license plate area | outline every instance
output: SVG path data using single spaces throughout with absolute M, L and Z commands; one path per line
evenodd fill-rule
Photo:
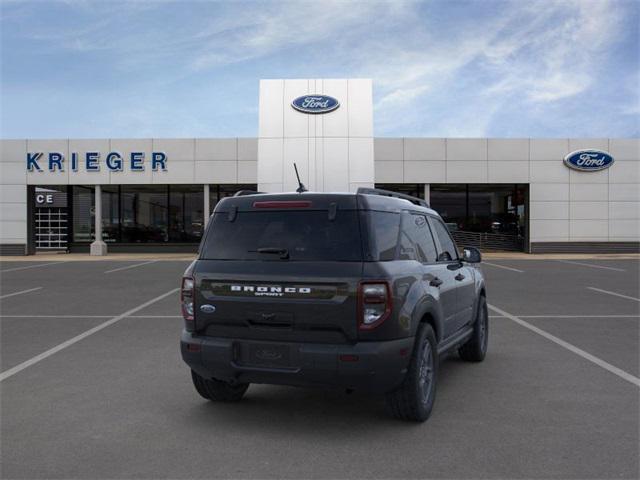
M 273 368 L 291 368 L 296 366 L 297 362 L 297 352 L 288 344 L 270 343 L 244 342 L 237 344 L 236 354 L 236 363 L 242 366 L 252 367 Z

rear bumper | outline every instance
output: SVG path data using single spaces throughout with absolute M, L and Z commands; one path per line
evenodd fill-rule
M 362 342 L 350 345 L 280 342 L 260 342 L 237 339 L 199 336 L 183 331 L 181 341 L 181 351 L 183 359 L 192 369 L 205 378 L 214 378 L 230 382 L 277 384 L 297 386 L 329 386 L 381 393 L 392 390 L 401 384 L 407 370 L 414 339 L 408 338 L 382 342 Z M 265 360 L 255 363 L 256 351 Z

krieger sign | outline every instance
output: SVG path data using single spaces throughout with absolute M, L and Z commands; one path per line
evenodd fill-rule
M 127 157 L 115 151 L 102 155 L 102 152 L 92 151 L 81 155 L 76 152 L 72 152 L 69 162 L 61 152 L 28 152 L 26 158 L 27 170 L 41 172 L 45 169 L 51 172 L 58 171 L 65 171 L 65 165 L 68 165 L 71 171 L 78 171 L 81 166 L 86 172 L 99 172 L 103 163 L 109 171 L 123 171 L 125 168 L 133 172 L 145 171 L 146 152 L 131 152 Z M 167 171 L 167 155 L 163 152 L 152 152 L 150 162 L 152 171 Z

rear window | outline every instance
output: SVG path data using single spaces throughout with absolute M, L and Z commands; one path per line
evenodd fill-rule
M 222 212 L 214 214 L 203 247 L 202 258 L 214 260 L 257 260 L 296 261 L 362 261 L 362 251 L 357 211 L 339 211 L 333 220 L 329 220 L 328 211 L 306 211 L 261 211 L 239 212 L 231 222 L 227 213 Z

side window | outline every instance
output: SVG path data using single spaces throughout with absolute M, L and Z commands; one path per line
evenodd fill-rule
M 404 213 L 403 220 L 400 243 L 401 248 L 400 253 L 400 259 L 414 259 L 424 263 L 436 261 L 436 249 L 432 235 L 425 215 Z
M 400 233 L 399 246 L 398 260 L 419 260 L 414 243 L 409 235 L 409 233 L 404 225 Z
M 426 262 L 435 262 L 437 259 L 437 252 L 433 236 L 426 217 L 422 215 L 417 215 L 415 220 L 418 236 L 418 243 L 422 250 Z
M 442 251 L 440 253 L 439 261 L 446 261 L 455 260 L 458 258 L 458 254 L 456 246 L 448 230 L 443 223 L 443 222 L 437 219 L 431 219 L 432 226 L 441 246 Z
M 395 259 L 395 255 L 400 225 L 400 216 L 398 213 L 371 211 L 370 216 L 373 234 L 372 253 L 375 259 L 379 261 L 387 261 Z

